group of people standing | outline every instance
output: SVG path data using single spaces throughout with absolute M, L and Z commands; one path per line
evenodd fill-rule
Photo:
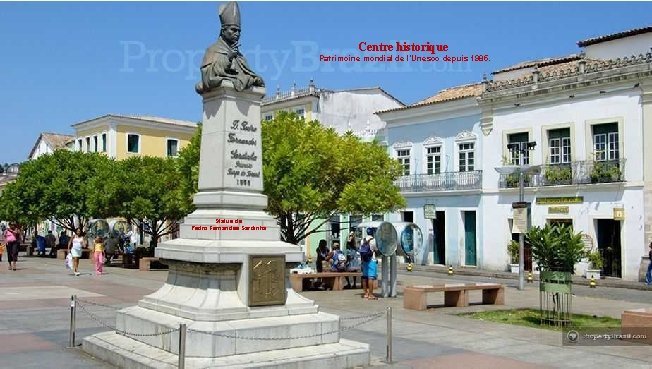
M 87 241 L 83 236 L 81 230 L 77 230 L 73 238 L 68 237 L 66 233 L 62 231 L 57 243 L 57 238 L 50 230 L 45 237 L 37 234 L 33 237 L 32 244 L 36 250 L 38 256 L 45 256 L 45 251 L 46 247 L 50 247 L 50 256 L 56 256 L 56 249 L 67 249 L 72 258 L 71 267 L 75 276 L 79 276 L 79 259 L 82 257 L 83 249 L 88 247 Z M 8 269 L 17 271 L 17 262 L 20 244 L 24 237 L 21 229 L 16 223 L 10 223 L 2 233 L 2 245 L 4 246 L 0 251 L 0 261 L 2 261 L 3 254 L 7 253 Z M 102 274 L 104 261 L 104 239 L 98 236 L 94 241 L 92 257 L 95 263 L 96 274 Z
M 377 267 L 376 254 L 377 250 L 373 234 L 373 229 L 367 229 L 367 234 L 358 246 L 354 231 L 351 231 L 346 242 L 346 250 L 342 252 L 339 240 L 332 241 L 331 249 L 328 248 L 327 241 L 322 239 L 319 244 L 316 250 L 316 269 L 319 274 L 324 271 L 324 264 L 328 265 L 332 272 L 358 271 L 362 272 L 362 278 L 363 298 L 371 299 L 373 300 L 377 299 L 373 292 L 377 275 Z M 347 277 L 345 289 L 356 288 L 356 283 L 357 277 Z

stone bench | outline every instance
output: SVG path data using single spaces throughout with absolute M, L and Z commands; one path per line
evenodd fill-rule
M 142 271 L 149 271 L 153 269 L 168 269 L 166 268 L 152 268 L 152 264 L 154 264 L 154 266 L 164 266 L 166 265 L 160 263 L 160 261 L 158 257 L 142 257 L 139 262 L 139 270 Z
M 64 259 L 67 257 L 68 251 L 67 249 L 60 249 L 58 250 L 57 251 L 57 259 Z M 89 249 L 82 249 L 82 254 L 81 259 L 89 259 L 90 257 L 90 253 L 91 253 Z
M 404 289 L 404 308 L 414 310 L 427 310 L 427 294 L 434 293 L 444 292 L 444 305 L 448 307 L 464 307 L 469 305 L 469 291 L 478 290 L 482 290 L 482 304 L 489 304 L 501 305 L 505 304 L 504 286 L 500 284 L 490 283 L 474 283 L 468 284 L 461 283 L 457 284 L 422 285 L 414 286 L 409 286 Z
M 630 310 L 624 311 L 621 315 L 621 332 L 624 336 L 630 334 L 633 338 L 627 340 L 633 343 L 643 343 L 652 345 L 652 308 L 642 308 L 640 309 Z M 643 336 L 646 338 L 641 338 Z
M 326 286 L 334 291 L 339 291 L 344 289 L 345 281 L 345 277 L 362 277 L 362 272 L 323 272 L 321 273 L 312 273 L 300 274 L 296 273 L 290 274 L 290 282 L 292 287 L 295 292 L 302 292 L 304 289 L 304 282 L 307 282 L 311 279 L 321 279 L 326 285 Z

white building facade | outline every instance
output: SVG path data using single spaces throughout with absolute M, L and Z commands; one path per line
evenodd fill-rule
M 519 200 L 518 175 L 500 174 L 501 168 L 526 163 L 537 169 L 525 176 L 525 201 L 529 203 L 529 225 L 571 224 L 576 232 L 582 232 L 586 249 L 599 252 L 604 262 L 601 274 L 633 281 L 640 280 L 646 264 L 647 246 L 652 240 L 652 94 L 652 26 L 578 42 L 585 49 L 581 54 L 525 62 L 494 72 L 493 81 L 483 81 L 477 95 L 459 93 L 469 86 L 451 88 L 413 106 L 377 113 L 387 124 L 388 153 L 405 165 L 406 173 L 396 182 L 408 204 L 407 208 L 388 216 L 392 221 L 415 221 L 424 232 L 429 256 L 420 263 L 474 266 L 483 269 L 505 271 L 509 266 L 508 243 L 519 236 L 512 233 L 513 217 L 512 203 Z M 478 170 L 479 184 L 472 189 L 450 186 L 461 181 L 467 138 L 473 143 L 474 170 Z M 433 221 L 424 218 L 424 204 L 435 204 L 438 218 Z M 508 144 L 526 148 L 528 142 L 537 145 L 519 154 L 508 150 Z M 526 269 L 534 270 L 529 247 L 526 247 Z M 588 264 L 578 262 L 575 274 L 582 275 Z M 434 172 L 435 160 L 428 157 L 437 154 L 440 172 Z M 471 213 L 475 213 L 476 225 L 470 228 Z M 445 98 L 452 91 L 458 91 L 454 99 Z M 455 178 L 450 183 L 442 178 Z M 477 244 L 468 241 L 473 236 Z
M 416 223 L 423 233 L 424 249 L 416 252 L 415 259 L 416 264 L 438 264 L 472 266 L 483 265 L 484 259 L 481 204 L 482 200 L 483 150 L 482 133 L 480 127 L 481 111 L 477 100 L 483 86 L 479 83 L 445 90 L 430 98 L 410 106 L 377 113 L 386 123 L 386 136 L 389 155 L 400 162 L 404 169 L 403 176 L 396 182 L 408 205 L 399 211 L 389 215 L 387 220 L 394 222 L 403 221 Z M 436 219 L 427 218 L 423 208 L 427 204 L 435 207 Z

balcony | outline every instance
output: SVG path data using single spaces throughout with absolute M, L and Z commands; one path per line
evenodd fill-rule
M 401 192 L 415 192 L 438 191 L 449 191 L 472 190 L 480 189 L 482 180 L 482 171 L 470 171 L 466 172 L 448 172 L 437 174 L 418 174 L 400 177 L 395 183 Z
M 524 175 L 524 187 L 531 187 L 583 184 L 606 183 L 624 182 L 624 169 L 625 159 L 608 161 L 578 161 L 567 164 L 549 165 L 542 165 L 540 174 L 528 174 Z M 518 188 L 518 174 L 500 175 L 499 188 Z

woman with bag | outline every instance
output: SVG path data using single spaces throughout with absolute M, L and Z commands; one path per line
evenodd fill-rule
M 85 248 L 87 243 L 85 239 L 82 235 L 81 229 L 76 231 L 75 237 L 71 238 L 68 245 L 68 251 L 72 256 L 73 262 L 72 260 L 74 275 L 79 277 L 80 273 L 78 271 L 79 264 L 79 260 L 82 255 L 82 248 Z
M 377 262 L 375 256 L 376 243 L 373 236 L 374 230 L 368 227 L 367 231 L 367 235 L 364 239 L 360 248 L 362 277 L 362 285 L 364 293 L 363 298 L 366 298 L 370 300 L 377 300 L 377 297 L 373 293 L 375 282 L 377 278 Z
M 15 224 L 10 224 L 8 228 L 5 230 L 4 235 L 7 250 L 9 267 L 7 268 L 10 270 L 17 271 L 16 264 L 18 253 L 20 236 L 20 232 Z

